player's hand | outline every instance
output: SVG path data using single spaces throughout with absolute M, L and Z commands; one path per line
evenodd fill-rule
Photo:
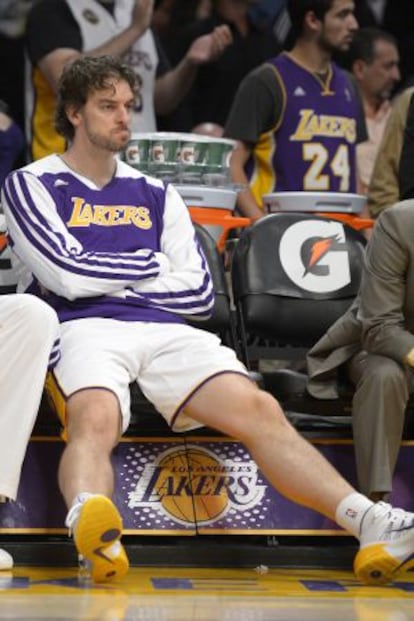
M 154 0 L 135 0 L 134 8 L 133 9 L 131 19 L 131 24 L 136 26 L 138 28 L 144 33 L 149 27 L 151 23 L 153 13 L 154 5 Z
M 201 36 L 194 40 L 186 54 L 187 60 L 196 65 L 202 65 L 217 60 L 233 41 L 231 30 L 227 25 L 220 25 L 214 29 L 211 33 Z

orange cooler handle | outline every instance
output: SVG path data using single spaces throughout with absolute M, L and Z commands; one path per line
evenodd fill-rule
M 227 209 L 188 207 L 192 220 L 202 225 L 209 225 L 218 226 L 223 229 L 222 233 L 217 243 L 220 251 L 224 251 L 229 230 L 236 228 L 243 228 L 249 226 L 251 222 L 250 218 L 232 216 L 230 211 Z
M 338 220 L 345 223 L 349 225 L 353 228 L 357 230 L 361 230 L 371 228 L 374 226 L 375 220 L 368 218 L 362 218 L 355 214 L 342 213 L 334 212 L 326 212 L 322 213 L 317 213 L 316 215 L 333 219 Z

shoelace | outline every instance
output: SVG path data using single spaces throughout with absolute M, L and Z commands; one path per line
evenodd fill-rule
M 362 524 L 367 514 L 374 508 L 373 521 L 373 525 L 380 520 L 380 521 L 384 520 L 386 523 L 385 529 L 380 537 L 385 537 L 391 534 L 398 536 L 398 530 L 403 531 L 407 523 L 407 512 L 400 508 L 394 508 L 389 504 L 384 502 L 380 502 L 368 509 L 361 522 L 361 532 L 362 530 Z M 413 525 L 414 520 L 412 518 L 410 526 Z
M 411 519 L 411 524 L 407 524 L 407 513 L 402 509 L 397 509 L 390 511 L 387 515 L 387 519 L 390 521 L 385 531 L 385 533 L 393 532 L 394 533 L 399 530 L 403 531 L 405 527 L 413 526 L 413 519 Z
M 78 504 L 73 505 L 69 511 L 66 517 L 65 521 L 65 525 L 69 530 L 69 536 L 71 536 L 73 532 L 73 526 L 77 520 L 79 516 L 80 511 L 82 504 L 80 503 L 76 503 Z
M 360 537 L 362 532 L 364 523 L 366 518 L 371 511 L 376 511 L 377 513 L 378 509 L 383 509 L 379 515 L 374 514 L 374 521 L 379 517 L 383 517 L 384 513 L 382 511 L 391 513 L 392 509 L 391 505 L 382 501 L 381 501 L 374 504 L 367 509 L 363 515 L 361 520 L 359 532 Z

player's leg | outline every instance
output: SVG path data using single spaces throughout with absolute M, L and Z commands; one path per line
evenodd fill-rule
M 97 582 L 108 581 L 121 578 L 128 569 L 128 561 L 120 540 L 122 533 L 122 519 L 117 509 L 110 499 L 113 493 L 114 477 L 111 461 L 111 453 L 118 441 L 120 430 L 120 415 L 118 399 L 111 391 L 99 389 L 88 389 L 76 393 L 70 397 L 67 403 L 67 424 L 66 428 L 67 442 L 59 466 L 59 485 L 69 510 L 66 524 L 73 533 L 75 543 L 80 556 L 87 562 L 92 578 Z
M 385 357 L 359 352 L 350 362 L 348 366 L 349 377 L 356 387 L 353 399 L 352 419 L 354 444 L 359 487 L 362 492 L 376 499 L 392 491 L 393 475 L 402 439 L 406 407 L 409 396 L 409 383 L 407 379 L 407 371 L 395 361 Z
M 409 568 L 414 552 L 414 515 L 381 502 L 375 504 L 352 488 L 326 460 L 322 455 L 295 431 L 286 419 L 277 401 L 251 384 L 247 378 L 234 374 L 226 374 L 212 378 L 199 389 L 185 406 L 186 414 L 199 421 L 243 442 L 270 483 L 285 496 L 299 503 L 312 508 L 330 517 L 360 540 L 360 550 L 356 556 L 354 566 L 357 577 L 365 582 L 375 584 L 387 582 L 397 577 L 401 570 Z
M 333 518 L 337 504 L 342 497 L 352 491 L 348 483 L 339 477 L 329 463 L 308 443 L 302 438 L 288 422 L 279 404 L 270 394 L 260 390 L 249 378 L 245 368 L 229 348 L 221 346 L 219 341 L 214 335 L 188 326 L 154 327 L 151 340 L 155 349 L 159 339 L 159 347 L 141 374 L 139 380 L 142 389 L 176 431 L 186 429 L 202 424 L 216 429 L 243 442 L 269 481 L 289 498 L 311 507 Z M 321 481 L 320 486 L 315 485 L 315 481 Z
M 243 376 L 229 373 L 213 378 L 197 391 L 185 408 L 186 414 L 208 426 L 217 429 L 230 436 L 239 439 L 248 449 L 253 458 L 270 483 L 285 496 L 294 501 L 312 508 L 333 519 L 337 505 L 344 496 L 353 492 L 352 488 L 311 444 L 302 438 L 287 420 L 279 404 L 270 394 L 258 389 L 252 382 Z
M 111 496 L 113 492 L 114 475 L 111 463 L 111 454 L 118 441 L 120 433 L 120 419 L 119 404 L 117 398 L 111 391 L 102 389 L 86 389 L 76 393 L 69 398 L 66 405 L 66 430 L 67 442 L 60 461 L 58 478 L 61 491 L 69 508 L 80 492 L 87 492 Z
M 61 458 L 59 469 L 59 485 L 68 507 L 68 514 L 65 523 L 72 532 L 78 552 L 87 559 L 93 579 L 98 582 L 119 579 L 128 570 L 128 562 L 120 541 L 122 530 L 121 516 L 111 499 L 114 482 L 111 454 L 129 420 L 130 393 L 129 388 L 130 375 L 124 363 L 122 342 L 131 343 L 132 339 L 128 331 L 129 327 L 109 320 L 82 319 L 63 324 L 61 332 L 62 357 L 48 381 L 48 389 L 61 419 L 65 426 L 66 445 Z

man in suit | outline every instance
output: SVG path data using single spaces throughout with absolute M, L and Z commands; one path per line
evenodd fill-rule
M 367 197 L 367 204 L 370 217 L 377 218 L 383 210 L 391 206 L 399 200 L 408 197 L 400 193 L 399 182 L 399 175 L 403 175 L 401 167 L 410 162 L 407 158 L 408 153 L 402 156 L 402 149 L 406 136 L 405 128 L 407 124 L 409 107 L 414 94 L 414 85 L 403 90 L 395 99 L 386 125 L 375 161 Z
M 308 354 L 308 367 L 309 375 L 308 390 L 315 398 L 330 399 L 338 396 L 338 369 L 345 369 L 348 377 L 355 386 L 352 417 L 357 469 L 360 490 L 374 499 L 382 498 L 392 491 L 392 480 L 403 432 L 405 410 L 410 393 L 414 390 L 414 248 L 414 200 L 400 202 L 382 212 L 376 224 L 368 249 L 359 295 L 351 307 L 327 332 L 314 346 Z

